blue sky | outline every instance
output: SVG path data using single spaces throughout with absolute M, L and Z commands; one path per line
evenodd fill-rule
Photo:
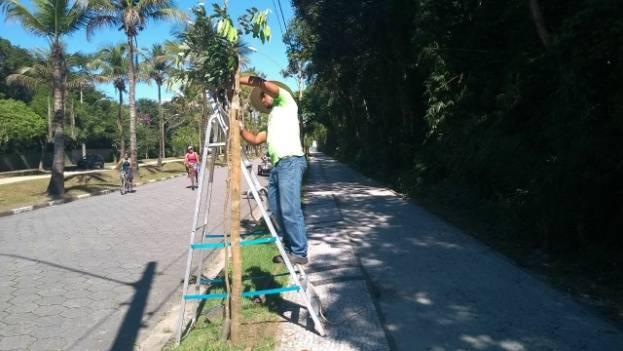
M 248 8 L 255 7 L 261 10 L 270 9 L 269 23 L 272 33 L 272 37 L 270 42 L 263 44 L 259 40 L 248 37 L 243 38 L 249 46 L 257 49 L 256 53 L 251 54 L 251 66 L 265 73 L 269 79 L 283 80 L 295 90 L 296 84 L 293 79 L 284 79 L 279 71 L 287 66 L 287 59 L 284 45 L 282 39 L 283 22 L 279 22 L 280 16 L 278 0 L 229 0 L 229 10 L 234 20 Z M 126 41 L 125 37 L 121 31 L 111 29 L 99 30 L 88 42 L 84 30 L 76 33 L 66 39 L 69 53 L 78 51 L 86 53 L 93 52 L 107 45 Z M 48 46 L 46 40 L 32 35 L 24 30 L 18 22 L 5 20 L 4 15 L 0 13 L 0 36 L 25 49 L 44 48 Z M 153 43 L 163 42 L 168 39 L 173 39 L 172 32 L 176 26 L 166 22 L 150 22 L 138 38 L 139 47 L 151 47 Z M 137 98 L 148 98 L 157 99 L 156 87 L 140 84 L 137 87 Z M 293 11 L 289 0 L 280 0 L 286 23 L 293 17 Z M 190 8 L 200 2 L 195 0 L 176 0 L 176 6 L 190 14 Z M 115 97 L 112 85 L 99 85 L 99 89 L 111 97 Z M 206 9 L 211 13 L 211 4 L 216 2 L 222 6 L 223 0 L 216 1 L 205 1 Z M 168 101 L 174 92 L 163 92 L 163 99 Z M 30 5 L 28 0 L 22 0 L 24 4 Z

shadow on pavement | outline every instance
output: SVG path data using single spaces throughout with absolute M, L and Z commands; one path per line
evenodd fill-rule
M 133 284 L 135 292 L 129 308 L 119 329 L 114 342 L 110 349 L 111 351 L 118 350 L 132 350 L 136 342 L 139 330 L 143 327 L 142 321 L 149 294 L 156 270 L 156 263 L 152 261 L 148 263 L 140 280 Z
M 342 220 L 333 224 L 323 223 L 320 215 L 317 226 L 309 231 L 309 238 L 330 249 L 324 255 L 315 256 L 308 272 L 343 269 L 350 263 L 332 252 L 344 247 L 352 250 L 365 268 L 370 291 L 374 297 L 380 320 L 385 326 L 391 349 L 408 350 L 474 350 L 497 351 L 556 350 L 621 350 L 623 335 L 611 325 L 575 302 L 571 297 L 550 287 L 541 280 L 522 270 L 511 261 L 408 200 L 359 174 L 346 166 L 319 153 L 313 162 L 322 164 L 313 166 L 306 188 L 309 200 L 306 210 L 322 210 L 322 199 L 334 198 Z M 351 282 L 344 282 L 343 287 L 328 292 L 332 297 L 328 318 L 346 314 L 350 304 L 339 293 Z M 361 345 L 365 335 L 335 335 L 335 339 L 353 345 Z M 333 267 L 313 267 L 316 262 L 329 262 Z M 348 322 L 357 324 L 359 316 Z M 322 288 L 322 282 L 317 282 L 317 288 Z
M 0 256 L 9 257 L 38 263 L 65 270 L 71 272 L 84 275 L 111 282 L 121 285 L 130 286 L 134 289 L 134 294 L 122 323 L 118 329 L 115 339 L 110 349 L 111 351 L 124 350 L 132 350 L 136 344 L 139 331 L 144 327 L 143 322 L 143 318 L 149 294 L 156 272 L 156 263 L 152 261 L 148 263 L 143 272 L 141 279 L 133 283 L 126 282 L 96 274 L 85 271 L 64 266 L 55 263 L 13 254 L 4 254 L 0 253 Z M 99 320 L 96 324 L 91 327 L 77 339 L 70 344 L 66 349 L 72 349 L 84 340 L 90 335 L 95 332 L 110 318 L 118 311 L 116 309 Z

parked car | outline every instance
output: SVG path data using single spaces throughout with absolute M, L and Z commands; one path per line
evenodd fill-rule
M 77 167 L 83 169 L 93 169 L 97 168 L 102 169 L 104 168 L 104 159 L 101 155 L 95 154 L 87 154 L 86 156 L 81 159 L 77 161 Z
M 261 176 L 268 176 L 272 168 L 272 164 L 270 160 L 267 156 L 263 156 L 260 163 L 259 164 L 257 170 L 257 174 Z

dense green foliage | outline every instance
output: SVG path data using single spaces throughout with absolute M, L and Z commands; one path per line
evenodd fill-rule
M 30 65 L 32 63 L 32 59 L 26 50 L 14 46 L 7 40 L 0 38 L 0 79 L 0 99 L 5 98 L 10 98 L 20 100 L 28 101 L 31 96 L 28 90 L 23 87 L 8 86 L 5 78 L 9 75 L 14 73 L 21 67 Z
M 24 102 L 9 99 L 7 100 L 0 100 L 0 151 L 4 151 L 10 146 L 17 148 L 26 144 L 26 145 L 34 141 L 38 141 L 45 137 L 46 126 L 45 121 L 42 117 L 33 112 Z
M 546 249 L 584 253 L 596 248 L 609 250 L 613 254 L 600 256 L 614 262 L 623 246 L 623 118 L 623 86 L 619 83 L 623 73 L 623 2 L 607 0 L 539 1 L 511 0 L 489 1 L 326 1 L 294 0 L 297 16 L 290 30 L 296 37 L 297 53 L 309 62 L 307 71 L 313 83 L 306 95 L 305 111 L 316 121 L 327 127 L 326 151 L 355 163 L 407 192 L 416 193 L 432 187 L 461 188 L 471 199 L 456 206 L 485 202 L 494 204 L 495 211 L 489 215 L 515 229 L 506 235 L 520 235 Z M 542 10 L 540 18 L 534 15 L 534 3 Z

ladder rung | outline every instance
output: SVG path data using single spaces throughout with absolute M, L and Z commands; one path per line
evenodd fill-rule
M 240 246 L 247 246 L 254 245 L 271 243 L 277 241 L 273 236 L 269 238 L 262 238 L 250 240 L 243 240 L 240 242 Z M 196 243 L 191 245 L 191 249 L 204 249 L 221 248 L 225 248 L 225 243 Z M 231 245 L 229 242 L 227 246 Z
M 284 273 L 280 273 L 271 275 L 261 275 L 243 276 L 242 279 L 245 280 L 261 280 L 270 279 L 275 277 L 286 276 L 290 274 L 289 272 L 282 272 Z M 200 284 L 203 285 L 221 284 L 224 283 L 224 279 L 220 278 L 201 278 L 200 280 Z
M 218 299 L 222 299 L 227 297 L 227 293 L 213 293 L 211 294 L 188 294 L 183 296 L 184 301 L 185 300 L 199 300 Z
M 240 296 L 246 297 L 250 297 L 262 295 L 280 294 L 280 293 L 292 291 L 300 291 L 300 285 L 292 285 L 285 287 L 260 290 L 243 292 Z M 226 293 L 213 293 L 211 294 L 188 294 L 183 296 L 184 300 L 196 300 L 219 299 L 225 298 L 229 295 Z
M 278 294 L 284 292 L 295 291 L 299 291 L 301 286 L 297 285 L 292 285 L 286 287 L 261 290 L 252 291 L 244 292 L 241 295 L 244 297 L 249 297 L 263 295 Z
M 250 240 L 244 240 L 240 242 L 241 247 L 242 246 L 246 246 L 262 244 L 271 243 L 276 241 L 277 240 L 273 237 L 268 237 L 270 238 L 261 238 Z
M 194 249 L 207 249 L 220 248 L 224 248 L 226 244 L 222 243 L 194 243 L 196 244 L 191 244 L 191 248 Z
M 263 230 L 259 231 L 255 231 L 253 232 L 240 234 L 241 237 L 249 236 L 264 235 L 268 235 L 271 233 L 268 231 Z M 224 236 L 224 234 L 207 234 L 206 233 L 205 238 L 223 238 Z

